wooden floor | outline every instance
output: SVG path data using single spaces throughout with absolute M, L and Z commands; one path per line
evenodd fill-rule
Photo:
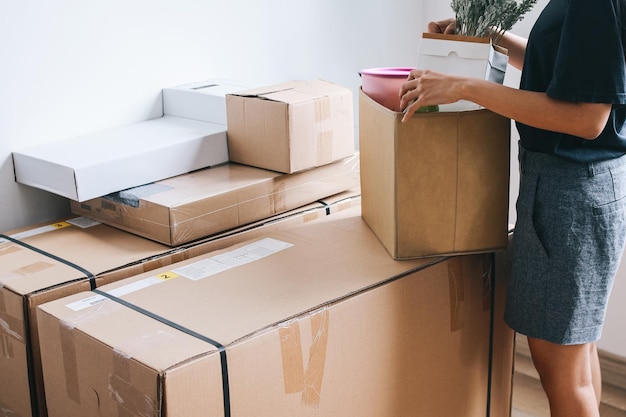
M 539 382 L 537 374 L 533 366 L 527 350 L 526 340 L 522 338 L 518 338 L 517 343 L 515 363 L 515 369 L 513 385 L 513 392 L 511 417 L 550 417 L 547 400 Z M 620 379 L 617 386 L 605 381 L 603 386 L 602 403 L 600 409 L 600 413 L 601 417 L 626 417 L 626 385 L 625 387 Z M 609 381 L 616 380 L 615 378 L 609 378 Z

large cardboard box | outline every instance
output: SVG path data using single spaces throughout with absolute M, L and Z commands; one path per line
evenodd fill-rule
M 359 154 L 332 163 L 293 174 L 283 174 L 273 171 L 232 163 L 201 170 L 83 202 L 71 202 L 72 213 L 91 218 L 142 236 L 173 246 L 199 239 L 300 207 L 318 200 L 359 186 Z
M 170 250 L 167 246 L 82 218 L 61 219 L 53 223 L 38 225 L 10 232 L 0 237 L 0 373 L 0 408 L 9 416 L 45 416 L 42 387 L 43 387 L 35 310 L 38 304 L 90 288 L 90 278 L 99 283 L 106 281 L 100 274 L 126 277 L 145 269 L 140 268 L 131 272 L 115 271 L 123 266 L 146 261 L 145 270 L 149 270 L 149 259 Z
M 226 110 L 225 95 L 243 90 L 249 89 L 251 87 L 240 82 L 222 79 L 210 79 L 166 88 L 162 89 L 163 109 L 164 114 L 178 117 L 182 117 L 227 126 Z
M 247 90 L 226 95 L 228 138 L 230 161 L 285 173 L 292 173 L 319 166 L 353 155 L 355 151 L 354 136 L 353 95 L 350 89 L 332 83 L 320 80 L 311 81 L 293 81 L 281 84 Z
M 16 182 L 39 188 L 78 201 L 84 201 L 114 192 L 167 178 L 228 161 L 228 150 L 225 126 L 176 117 L 166 116 L 159 118 L 74 138 L 44 144 L 12 152 Z
M 377 103 L 361 91 L 359 104 L 362 207 L 363 217 L 393 258 L 400 259 L 451 254 L 491 251 L 507 247 L 509 186 L 510 120 L 486 110 L 458 112 L 416 114 L 406 123 L 401 122 L 403 114 L 392 111 Z
M 332 416 L 395 417 L 399 415 L 508 416 L 511 381 L 512 331 L 495 331 L 501 318 L 493 313 L 493 300 L 503 294 L 494 292 L 493 256 L 483 255 L 397 262 L 391 259 L 354 209 L 297 227 L 99 288 L 99 292 L 84 292 L 40 306 L 38 316 L 50 417 L 125 416 Z M 492 372 L 505 376 L 503 386 L 490 385 Z M 503 348 L 506 360 L 492 361 Z M 489 401 L 496 394 L 499 401 Z
M 508 62 L 508 50 L 493 44 L 490 37 L 476 37 L 447 34 L 424 33 L 420 42 L 417 67 L 447 74 L 471 77 L 488 80 L 496 83 L 503 84 Z M 453 103 L 440 105 L 440 111 L 463 111 L 481 109 L 480 105 L 464 100 Z
M 43 417 L 47 416 L 44 392 L 37 321 L 35 311 L 40 304 L 124 278 L 223 248 L 261 235 L 266 232 L 283 230 L 329 216 L 359 205 L 360 197 L 357 189 L 344 192 L 309 205 L 191 244 L 174 248 L 80 217 L 59 220 L 53 223 L 37 225 L 8 232 L 0 236 L 0 343 L 0 416 Z

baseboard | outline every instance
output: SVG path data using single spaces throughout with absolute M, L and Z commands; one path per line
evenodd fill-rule
M 626 358 L 603 350 L 599 349 L 598 354 L 599 356 L 603 383 L 610 385 L 623 390 L 626 390 Z M 526 338 L 525 336 L 517 334 L 516 337 L 516 354 L 521 355 L 530 359 L 530 354 Z
M 599 355 L 602 373 L 602 377 L 603 383 L 608 384 L 626 391 L 626 358 L 603 350 L 599 349 L 598 353 Z

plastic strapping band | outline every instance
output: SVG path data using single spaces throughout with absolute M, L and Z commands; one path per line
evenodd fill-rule
M 27 345 L 26 353 L 28 360 L 28 379 L 30 392 L 31 408 L 35 416 L 39 414 L 39 403 L 37 400 L 37 389 L 35 385 L 35 378 L 33 366 L 34 360 L 34 354 L 32 350 L 32 344 L 30 328 L 30 321 L 29 317 L 30 311 L 26 301 L 24 301 L 23 314 L 26 319 L 24 324 L 26 328 L 25 333 L 26 347 Z M 4 239 L 57 261 L 73 268 L 83 273 L 89 278 L 91 289 L 95 289 L 96 285 L 95 277 L 92 273 L 81 267 L 57 256 L 6 235 L 0 233 L 0 239 Z
M 184 327 L 164 318 L 109 294 L 101 291 L 97 289 L 95 276 L 87 270 L 71 262 L 50 253 L 0 233 L 0 239 L 5 239 L 19 245 L 48 257 L 73 268 L 85 274 L 89 279 L 92 291 L 109 299 L 154 319 L 160 322 L 206 342 L 216 347 L 220 353 L 222 376 L 224 411 L 224 417 L 230 417 L 230 398 L 229 389 L 228 372 L 225 347 L 216 341 Z M 36 403 L 32 385 L 31 386 L 31 402 L 34 410 L 38 408 Z M 30 377 L 32 377 L 32 368 L 29 372 L 29 380 L 35 380 Z
M 90 284 L 92 290 L 96 288 L 96 282 L 95 277 L 92 273 L 76 264 L 40 249 L 26 243 L 10 237 L 5 235 L 0 234 L 0 239 L 5 239 L 24 247 L 28 249 L 41 254 L 73 268 L 83 273 L 87 277 L 89 278 Z
M 230 417 L 230 399 L 226 350 L 224 346 L 218 342 L 212 339 L 160 316 L 131 303 L 107 293 L 96 289 L 91 290 L 96 293 L 133 310 L 149 317 L 198 339 L 211 344 L 219 350 L 221 363 L 224 412 L 224 417 Z
M 321 204 L 325 207 L 326 215 L 330 215 L 331 213 L 330 209 L 330 205 L 327 203 L 321 200 L 317 200 L 317 202 Z

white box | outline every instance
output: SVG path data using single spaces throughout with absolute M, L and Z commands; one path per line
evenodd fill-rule
M 171 87 L 163 89 L 163 111 L 165 115 L 181 117 L 223 125 L 227 125 L 225 98 L 226 94 L 233 93 L 250 88 L 237 82 L 219 79 L 212 79 Z
M 79 202 L 182 174 L 229 161 L 225 126 L 182 118 L 164 116 L 164 117 L 74 138 L 44 144 L 34 147 L 13 152 L 16 182 L 45 190 Z
M 501 84 L 503 83 L 508 61 L 507 50 L 493 45 L 489 37 L 477 37 L 424 33 L 420 42 L 417 68 L 453 75 L 483 79 Z M 455 103 L 440 105 L 440 111 L 449 112 L 481 109 L 480 105 L 467 101 L 462 100 Z

